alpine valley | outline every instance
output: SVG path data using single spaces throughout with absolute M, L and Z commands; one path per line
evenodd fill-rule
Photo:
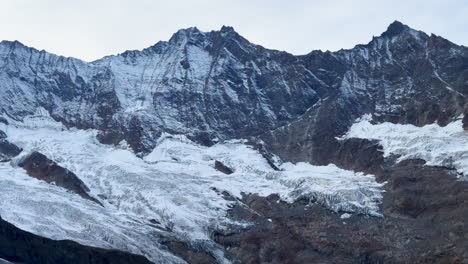
M 90 62 L 55 55 L 29 47 L 17 41 L 1 41 L 0 49 L 0 263 L 343 263 L 468 263 L 468 48 L 453 43 L 439 36 L 425 34 L 395 20 L 386 31 L 367 44 L 333 52 L 314 51 L 300 56 L 265 48 L 249 42 L 230 27 L 223 26 L 219 31 L 203 32 L 196 28 L 180 29 L 170 39 L 140 51 L 129 51 Z

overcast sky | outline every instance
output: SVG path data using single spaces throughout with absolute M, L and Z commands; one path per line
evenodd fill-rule
M 398 20 L 416 29 L 442 36 L 458 44 L 468 46 L 468 0 L 394 0 L 390 1 L 366 0 L 229 0 L 53 0 L 0 0 L 0 39 L 18 40 L 29 46 L 66 56 L 72 56 L 88 61 L 94 60 L 110 54 L 116 54 L 131 49 L 141 49 L 152 45 L 160 40 L 168 40 L 172 34 L 181 28 L 195 26 L 204 31 L 217 30 L 223 25 L 229 25 L 250 41 L 268 48 L 284 50 L 294 54 L 304 54 L 316 49 L 335 51 L 341 48 L 350 48 L 357 44 L 369 42 L 373 35 L 380 35 L 392 21 Z

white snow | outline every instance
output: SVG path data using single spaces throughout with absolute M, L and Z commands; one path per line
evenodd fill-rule
M 461 179 L 467 179 L 468 171 L 468 132 L 463 130 L 461 118 L 443 127 L 436 124 L 431 124 L 420 127 L 409 125 L 395 124 L 387 122 L 373 125 L 371 122 L 371 115 L 365 115 L 354 124 L 343 138 L 362 138 L 379 140 L 384 150 L 384 156 L 388 157 L 393 154 L 399 156 L 398 161 L 410 159 L 421 159 L 425 160 L 427 165 L 444 166 L 456 169 Z
M 340 218 L 343 219 L 347 219 L 351 217 L 352 215 L 353 214 L 345 213 L 341 215 Z
M 187 48 L 187 58 L 190 65 L 190 69 L 192 74 L 193 79 L 199 80 L 204 82 L 209 73 L 212 62 L 212 58 L 210 54 L 202 48 L 196 46 L 189 45 Z
M 37 111 L 35 116 L 25 118 L 23 122 L 10 121 L 10 125 L 1 124 L 0 128 L 6 132 L 10 141 L 25 149 L 22 156 L 34 150 L 39 151 L 73 172 L 90 188 L 90 194 L 104 203 L 104 208 L 62 188 L 42 182 L 27 176 L 24 170 L 15 166 L 15 162 L 0 164 L 0 216 L 24 230 L 55 239 L 71 239 L 84 244 L 106 248 L 114 248 L 144 255 L 152 260 L 177 263 L 181 260 L 162 249 L 158 242 L 161 235 L 171 236 L 210 248 L 217 257 L 222 260 L 222 254 L 209 236 L 209 230 L 223 228 L 228 224 L 246 224 L 233 222 L 225 215 L 232 202 L 225 200 L 220 192 L 225 191 L 238 198 L 244 193 L 257 193 L 264 196 L 276 193 L 285 201 L 292 202 L 302 197 L 316 201 L 335 211 L 362 213 L 379 216 L 378 207 L 382 197 L 381 184 L 376 183 L 373 176 L 340 169 L 333 165 L 315 166 L 305 163 L 294 164 L 286 163 L 281 166 L 282 171 L 274 171 L 260 154 L 241 140 L 233 140 L 206 147 L 195 144 L 182 135 L 163 134 L 150 154 L 141 160 L 123 144 L 118 147 L 102 145 L 95 139 L 96 131 L 69 129 L 50 119 L 45 111 Z M 234 170 L 234 174 L 226 175 L 214 169 L 215 159 Z M 151 224 L 150 219 L 155 220 L 161 224 Z

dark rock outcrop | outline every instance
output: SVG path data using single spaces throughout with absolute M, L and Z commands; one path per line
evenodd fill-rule
M 135 264 L 150 264 L 151 262 L 145 257 L 115 250 L 109 250 L 96 248 L 82 245 L 72 241 L 64 240 L 54 240 L 38 236 L 22 230 L 16 227 L 0 218 L 0 257 L 13 263 L 21 263 L 30 264 L 34 263 L 49 264 L 65 263 L 88 264 L 126 264 L 130 263 Z
M 216 264 L 218 263 L 215 257 L 214 257 L 208 252 L 203 248 L 196 248 L 181 241 L 168 240 L 163 242 L 162 244 L 168 247 L 169 250 L 186 261 L 187 263 L 194 264 Z
M 268 146 L 266 146 L 264 142 L 258 140 L 257 138 L 253 137 L 254 138 L 249 138 L 245 144 L 249 145 L 259 152 L 262 156 L 267 162 L 273 170 L 279 171 L 280 170 L 278 166 L 280 165 L 275 160 L 275 154 L 273 153 L 272 152 Z
M 233 173 L 234 171 L 232 169 L 225 165 L 221 162 L 217 160 L 216 159 L 214 166 L 215 169 L 223 173 L 228 174 L 228 175 Z
M 120 131 L 117 129 L 109 129 L 107 130 L 99 131 L 96 137 L 99 142 L 103 144 L 112 145 L 118 145 L 124 138 L 124 134 Z
M 7 138 L 6 134 L 2 131 L 0 129 L 0 162 L 4 162 L 9 161 L 14 157 L 15 157 L 21 153 L 22 149 L 14 144 L 10 142 L 5 138 Z
M 60 166 L 55 162 L 49 159 L 41 153 L 35 151 L 24 157 L 18 162 L 18 166 L 23 167 L 27 172 L 30 176 L 44 181 L 48 183 L 53 183 L 58 186 L 62 187 L 79 195 L 84 198 L 92 201 L 102 205 L 99 201 L 92 197 L 87 193 L 89 190 L 87 186 L 72 172 L 67 169 Z
M 383 156 L 383 149 L 379 142 L 365 139 L 353 138 L 343 140 L 338 140 L 339 145 L 336 149 L 336 151 L 331 153 L 328 158 L 330 163 L 339 164 L 343 168 L 355 171 L 362 171 L 373 174 L 379 175 L 383 173 L 385 162 L 386 162 Z

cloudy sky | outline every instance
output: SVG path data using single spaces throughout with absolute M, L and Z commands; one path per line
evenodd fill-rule
M 204 31 L 217 30 L 223 25 L 233 26 L 236 31 L 251 41 L 269 48 L 283 50 L 296 54 L 305 54 L 315 49 L 330 50 L 334 51 L 343 48 L 350 48 L 359 43 L 366 43 L 375 35 L 380 35 L 393 20 L 398 20 L 416 29 L 442 36 L 458 44 L 468 46 L 468 0 L 394 0 L 390 1 L 368 0 L 204 0 L 32 0 L 0 0 L 0 39 L 18 40 L 29 46 L 66 56 L 71 56 L 89 61 L 130 49 L 141 49 L 149 46 L 160 40 L 167 40 L 177 29 L 195 26 Z

